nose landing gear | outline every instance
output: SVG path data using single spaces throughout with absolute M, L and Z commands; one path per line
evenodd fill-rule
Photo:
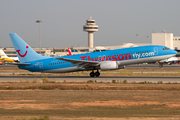
M 159 63 L 159 67 L 162 68 L 163 67 L 163 63 Z
M 94 69 L 90 74 L 90 77 L 96 77 L 94 76 L 99 77 L 100 76 L 100 72 L 97 70 L 98 71 L 94 73 Z

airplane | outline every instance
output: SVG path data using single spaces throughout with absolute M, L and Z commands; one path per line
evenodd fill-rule
M 90 72 L 90 77 L 97 77 L 101 76 L 99 70 L 103 71 L 104 70 L 111 70 L 124 69 L 125 65 L 136 64 L 142 63 L 149 62 L 159 61 L 164 59 L 169 58 L 177 54 L 177 51 L 170 49 L 169 48 L 165 46 L 155 45 L 143 46 L 127 48 L 111 50 L 81 54 L 67 56 L 55 57 L 43 56 L 39 54 L 38 54 L 25 42 L 15 33 L 9 33 L 10 37 L 16 51 L 18 57 L 20 61 L 20 63 L 14 63 L 14 65 L 18 65 L 19 68 L 22 69 L 28 70 L 32 72 L 53 73 L 62 73 L 80 71 L 86 71 L 90 70 L 93 72 Z M 98 70 L 95 72 L 93 71 Z
M 8 57 L 1 48 L 0 51 L 0 60 L 8 62 L 19 62 L 19 61 L 18 57 Z
M 159 67 L 163 67 L 164 62 L 165 63 L 168 63 L 169 65 L 176 64 L 176 63 L 178 60 L 178 58 L 176 57 L 172 57 L 159 61 Z

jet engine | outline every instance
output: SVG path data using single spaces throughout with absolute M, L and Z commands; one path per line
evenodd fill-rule
M 107 62 L 103 62 L 100 64 L 100 68 L 102 71 L 105 70 L 103 71 L 108 70 L 112 70 L 123 69 L 126 67 L 124 66 L 117 65 L 119 64 L 115 61 L 105 61 Z

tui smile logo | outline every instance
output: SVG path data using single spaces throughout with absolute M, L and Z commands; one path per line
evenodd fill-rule
M 16 51 L 19 55 L 21 57 L 25 57 L 27 53 L 27 49 L 24 55 L 20 54 L 20 50 L 16 50 Z M 25 47 L 28 49 L 28 46 Z

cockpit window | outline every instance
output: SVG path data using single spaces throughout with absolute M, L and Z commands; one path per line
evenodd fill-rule
M 163 50 L 169 50 L 171 48 L 163 48 Z

